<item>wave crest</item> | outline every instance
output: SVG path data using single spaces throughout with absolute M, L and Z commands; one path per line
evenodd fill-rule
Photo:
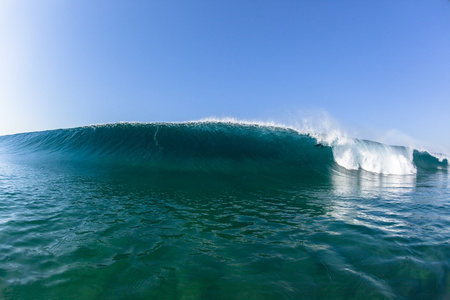
M 387 145 L 371 141 L 348 138 L 334 134 L 328 135 L 301 131 L 294 128 L 273 123 L 257 123 L 244 121 L 207 119 L 205 120 L 180 123 L 117 123 L 12 135 L 0 137 L 0 145 L 5 153 L 52 158 L 88 161 L 99 163 L 112 163 L 149 168 L 173 166 L 177 167 L 181 166 L 193 169 L 232 171 L 236 169 L 260 171 L 265 170 L 270 173 L 281 173 L 315 175 L 325 175 L 335 168 L 344 168 L 350 170 L 363 170 L 375 173 L 391 175 L 408 175 L 423 171 L 448 169 L 448 159 L 405 147 Z

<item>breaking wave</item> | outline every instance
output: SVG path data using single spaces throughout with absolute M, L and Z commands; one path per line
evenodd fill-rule
M 148 170 L 157 169 L 179 169 L 232 172 L 237 170 L 273 173 L 320 175 L 342 170 L 353 172 L 363 170 L 369 172 L 390 175 L 406 175 L 439 170 L 447 170 L 449 161 L 447 157 L 400 146 L 391 146 L 371 141 L 356 139 L 331 139 L 325 134 L 319 135 L 273 124 L 266 124 L 213 120 L 177 123 L 118 123 L 18 134 L 0 137 L 0 149 L 4 155 L 14 155 L 42 159 L 76 160 L 91 164 L 111 164 L 124 167 L 136 167 Z

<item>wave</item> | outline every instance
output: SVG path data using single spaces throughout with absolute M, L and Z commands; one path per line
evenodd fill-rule
M 408 175 L 423 171 L 447 170 L 449 158 L 400 146 L 391 146 L 367 140 L 340 138 L 336 139 L 324 134 L 318 135 L 311 132 L 302 132 L 294 128 L 272 124 L 240 122 L 233 120 L 205 120 L 195 122 L 173 123 L 116 123 L 18 134 L 0 137 L 0 146 L 3 154 L 43 159 L 76 160 L 91 164 L 109 164 L 150 169 L 193 169 L 209 171 L 221 171 L 252 170 L 256 172 L 319 175 L 332 171 L 362 171 L 390 175 Z

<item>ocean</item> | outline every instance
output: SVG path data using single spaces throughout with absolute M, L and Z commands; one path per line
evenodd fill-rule
M 409 148 L 350 138 L 332 138 L 325 133 L 320 135 L 274 125 L 219 121 L 202 121 L 179 123 L 120 123 L 0 136 L 0 299 L 450 299 L 450 184 L 447 157 Z

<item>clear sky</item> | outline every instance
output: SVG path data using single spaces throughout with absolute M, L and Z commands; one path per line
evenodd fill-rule
M 270 0 L 137 1 L 38 0 L 1 0 L 0 5 L 0 134 L 79 126 L 97 123 L 124 121 L 154 122 L 195 120 L 213 116 L 290 123 L 312 111 L 325 111 L 346 128 L 360 136 L 395 143 L 407 143 L 407 137 L 450 150 L 450 0 Z

